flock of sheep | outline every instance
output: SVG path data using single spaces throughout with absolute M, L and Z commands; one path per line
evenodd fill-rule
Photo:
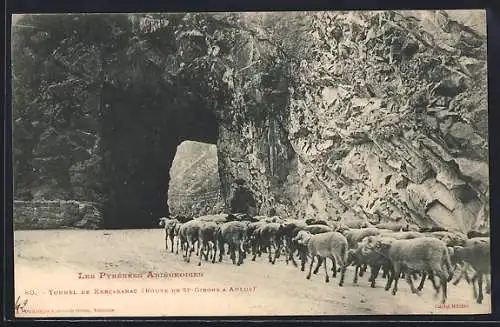
M 241 265 L 248 254 L 253 262 L 264 253 L 267 253 L 269 262 L 275 264 L 277 258 L 284 253 L 287 265 L 291 262 L 297 267 L 296 259 L 300 259 L 301 271 L 305 271 L 305 264 L 309 259 L 309 270 L 306 278 L 310 279 L 312 273 L 317 274 L 322 264 L 325 271 L 325 281 L 329 283 L 330 273 L 327 267 L 327 258 L 334 263 L 331 274 L 334 279 L 340 273 L 339 286 L 343 286 L 347 266 L 355 266 L 353 284 L 370 268 L 369 282 L 373 289 L 380 270 L 386 281 L 385 291 L 392 287 L 392 294 L 396 295 L 398 288 L 398 280 L 403 277 L 410 286 L 412 293 L 420 294 L 426 280 L 430 280 L 438 297 L 441 292 L 441 303 L 445 303 L 447 298 L 447 286 L 449 282 L 456 286 L 463 277 L 472 286 L 474 298 L 478 304 L 483 302 L 483 287 L 488 295 L 490 291 L 490 236 L 472 232 L 466 235 L 441 229 L 423 229 L 416 226 L 393 223 L 373 225 L 365 221 L 357 221 L 345 223 L 312 219 L 303 220 L 261 216 L 249 217 L 243 214 L 220 214 L 191 218 L 180 216 L 171 218 L 161 217 L 159 225 L 165 229 L 166 250 L 169 242 L 173 253 L 175 240 L 177 255 L 180 247 L 184 260 L 189 263 L 192 253 L 196 251 L 200 266 L 203 257 L 213 263 L 223 260 L 224 255 L 229 255 L 234 265 Z M 420 277 L 420 283 L 416 289 L 413 281 Z M 317 263 L 313 272 L 315 258 Z

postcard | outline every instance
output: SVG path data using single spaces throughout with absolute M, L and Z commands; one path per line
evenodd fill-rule
M 15 317 L 138 317 L 388 315 L 491 314 L 490 227 L 486 11 L 482 10 L 207 12 L 171 13 L 13 14 L 11 51 L 13 148 Z

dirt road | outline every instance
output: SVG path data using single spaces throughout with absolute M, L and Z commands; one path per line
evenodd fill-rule
M 370 288 L 366 277 L 360 278 L 357 286 L 352 283 L 353 269 L 348 269 L 344 286 L 338 287 L 338 277 L 325 284 L 323 268 L 309 280 L 305 279 L 306 273 L 278 259 L 275 265 L 271 265 L 264 256 L 255 262 L 248 260 L 241 266 L 232 265 L 227 257 L 220 263 L 213 264 L 204 262 L 198 267 L 196 257 L 189 263 L 184 262 L 181 255 L 177 255 L 165 250 L 164 235 L 161 229 L 144 230 L 100 230 L 96 231 L 80 230 L 15 231 L 15 277 L 16 297 L 20 305 L 19 316 L 141 316 L 286 315 L 354 315 L 379 314 L 455 314 L 490 313 L 491 300 L 489 295 L 485 295 L 484 304 L 474 304 L 471 287 L 464 283 L 457 286 L 449 285 L 447 307 L 440 307 L 430 283 L 425 286 L 421 296 L 411 294 L 407 282 L 400 281 L 398 294 L 394 296 L 384 290 L 385 280 L 379 277 L 376 288 Z M 135 274 L 124 278 L 109 278 L 106 274 Z M 79 278 L 79 273 L 96 277 L 84 279 Z

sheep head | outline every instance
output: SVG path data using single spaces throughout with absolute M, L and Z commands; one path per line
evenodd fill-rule
M 346 231 L 350 230 L 350 228 L 344 224 L 340 223 L 337 228 L 336 231 L 342 233 Z
M 348 265 L 354 262 L 355 261 L 355 257 L 356 251 L 355 249 L 349 249 L 347 252 L 347 256 L 346 265 Z
M 168 219 L 169 218 L 164 217 L 160 217 L 162 218 L 159 218 L 159 222 L 158 226 L 160 227 L 164 227 L 165 226 Z
M 312 234 L 306 231 L 299 231 L 297 235 L 293 238 L 293 241 L 295 241 L 299 244 L 304 244 L 308 242 L 312 235 Z
M 360 228 L 366 228 L 375 227 L 369 222 L 365 221 L 361 223 Z
M 375 242 L 374 248 L 378 251 L 383 252 L 381 253 L 387 252 L 390 248 L 394 239 L 380 238 L 378 238 Z
M 453 264 L 456 264 L 461 262 L 462 260 L 462 254 L 464 250 L 464 247 L 462 246 L 455 246 L 451 249 L 453 249 L 453 252 L 450 252 L 450 258 Z

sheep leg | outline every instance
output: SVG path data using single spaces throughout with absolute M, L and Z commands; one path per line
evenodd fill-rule
M 401 271 L 401 269 L 400 264 L 396 263 L 394 263 L 394 270 L 393 279 L 394 283 L 392 293 L 393 296 L 395 296 L 397 292 L 398 288 L 398 281 L 400 277 Z
M 341 260 L 333 259 L 332 257 L 332 261 L 334 262 L 334 267 L 336 267 L 336 262 L 340 267 L 341 277 L 339 283 L 339 287 L 342 287 L 344 283 L 345 275 L 347 267 L 347 265 Z M 336 274 L 336 270 L 335 268 L 335 272 Z
M 325 257 L 323 260 L 323 262 L 325 273 L 325 282 L 328 283 L 329 281 L 329 279 L 327 267 L 327 261 Z
M 463 273 L 464 279 L 465 277 L 466 282 L 470 284 L 472 280 L 474 277 L 473 275 L 473 278 L 469 278 L 469 276 L 466 269 L 465 269 Z
M 191 254 L 194 249 L 193 250 L 192 245 L 190 241 L 189 240 L 187 241 L 186 252 L 185 260 L 188 264 L 189 263 Z
M 290 237 L 285 237 L 285 261 L 287 265 L 288 265 L 291 258 L 292 258 L 291 253 L 293 253 L 293 251 L 291 251 L 292 244 L 289 238 Z
M 243 259 L 246 259 L 246 250 L 244 244 L 244 242 L 241 242 L 240 248 L 241 254 Z
M 306 250 L 302 248 L 301 250 L 300 248 L 301 265 L 301 271 L 304 271 L 305 269 L 305 265 L 307 257 Z M 312 265 L 312 262 L 311 263 Z
M 323 258 L 322 257 L 318 257 L 318 262 L 313 272 L 313 274 L 317 274 L 323 262 Z
M 238 251 L 238 257 L 237 266 L 240 266 L 243 262 L 244 251 L 242 247 L 243 245 L 241 241 L 240 241 L 237 247 L 236 247 Z
M 221 240 L 218 241 L 219 247 L 219 262 L 223 261 L 222 260 L 223 255 L 225 252 L 225 245 L 223 241 Z
M 298 265 L 294 258 L 294 253 L 298 250 L 293 242 L 290 245 L 289 254 L 289 258 L 294 266 L 294 267 L 298 267 Z
M 385 269 L 387 280 L 386 285 L 384 289 L 387 291 L 389 290 L 392 284 L 393 279 L 394 275 L 394 269 L 392 265 L 388 264 L 387 266 L 386 264 L 384 271 Z
M 216 258 L 216 256 L 218 248 L 217 241 L 215 240 L 212 245 L 212 252 L 211 257 L 213 262 L 215 262 Z
M 255 261 L 257 255 L 258 249 L 258 245 L 256 239 L 255 239 L 251 241 L 252 253 L 253 255 L 251 260 L 254 261 Z
M 312 268 L 314 263 L 314 256 L 311 256 L 311 260 L 308 275 L 307 273 L 306 279 L 310 279 L 311 275 Z
M 188 240 L 188 246 L 189 250 L 187 256 L 186 262 L 188 263 L 190 262 L 190 258 L 193 252 L 195 252 L 195 245 L 197 241 L 195 239 L 194 241 L 189 239 Z M 199 253 L 195 254 L 198 255 Z
M 282 247 L 281 242 L 278 242 L 277 247 L 275 244 L 276 248 L 274 249 L 276 249 L 274 258 L 272 263 L 275 264 L 277 257 L 278 259 L 282 250 Z
M 360 267 L 356 262 L 355 265 L 355 271 L 353 280 L 353 284 L 357 284 L 358 280 L 358 271 Z
M 236 255 L 235 251 L 236 251 L 235 247 L 232 243 L 229 247 L 230 256 L 230 260 L 231 259 L 233 264 L 236 264 Z
M 185 259 L 187 258 L 188 248 L 185 243 L 187 241 L 183 239 L 181 241 L 181 250 L 183 254 L 183 258 Z
M 486 294 L 491 294 L 491 281 L 490 277 L 485 276 L 486 281 L 485 279 L 486 285 L 485 290 Z
M 213 248 L 212 243 L 212 241 L 207 241 L 206 243 L 207 245 L 206 244 L 207 249 L 206 247 L 206 252 L 204 253 L 205 261 L 208 261 L 210 256 L 211 259 L 210 253 L 211 254 L 213 249 L 211 248 Z
M 268 254 L 268 259 L 269 263 L 272 263 L 273 262 L 272 257 L 272 250 L 274 247 L 274 241 L 272 240 L 270 240 L 268 244 L 269 249 Z
M 478 277 L 477 279 L 478 283 L 478 292 L 477 303 L 480 304 L 482 303 L 483 299 L 483 275 L 485 275 L 481 272 L 479 272 L 477 273 Z
M 170 234 L 169 239 L 170 237 L 171 247 L 171 253 L 175 252 L 174 251 L 174 235 Z
M 444 304 L 446 302 L 447 298 L 447 278 L 444 276 L 439 279 L 441 279 L 442 289 L 442 304 Z
M 452 283 L 455 287 L 458 284 L 464 275 L 465 271 L 463 268 L 464 267 L 461 267 L 458 275 L 456 279 Z
M 216 241 L 212 243 L 212 253 L 210 257 L 212 261 L 212 263 L 215 263 L 215 258 L 217 255 L 217 241 Z
M 427 279 L 430 279 L 434 289 L 437 291 L 439 291 L 440 285 L 437 284 L 434 277 L 434 274 L 431 270 L 430 272 L 429 270 Z
M 288 265 L 290 260 L 290 245 L 288 241 L 286 241 L 285 248 L 284 247 L 285 253 L 285 261 L 286 265 Z
M 417 288 L 418 291 L 421 291 L 423 288 L 425 280 L 427 277 L 427 275 L 425 271 L 422 275 L 421 281 L 418 287 Z
M 279 258 L 284 247 L 283 242 L 282 240 L 278 238 L 277 243 L 276 241 L 277 252 L 275 252 L 275 258 Z
M 165 236 L 165 250 L 168 250 L 168 234 L 166 231 Z
M 213 245 L 212 262 L 212 264 L 214 264 L 216 260 L 217 248 L 218 250 L 219 245 L 219 241 L 217 240 L 216 239 Z
M 369 282 L 371 282 L 370 286 L 371 288 L 375 288 L 375 281 L 378 274 L 381 266 L 379 265 L 372 265 L 371 268 L 371 275 L 369 279 Z
M 337 267 L 336 263 L 337 261 L 332 259 L 332 265 L 333 263 L 332 269 L 333 273 L 332 271 L 332 277 L 335 278 L 336 278 L 337 274 Z
M 387 278 L 388 276 L 387 271 L 388 270 L 384 268 L 383 271 L 382 278 Z
M 363 277 L 363 276 L 367 269 L 367 265 L 365 264 L 363 264 L 359 272 L 359 277 Z
M 447 288 L 448 278 L 449 276 L 442 270 L 436 270 L 435 273 L 439 278 L 440 279 L 442 294 L 441 302 L 442 304 L 446 303 L 447 295 Z
M 274 249 L 274 256 L 271 262 L 274 265 L 276 261 L 276 260 L 279 256 L 279 252 L 281 251 L 281 248 L 278 243 L 277 245 L 274 241 L 272 246 Z
M 471 279 L 470 281 L 472 285 L 473 291 L 473 295 L 474 299 L 477 299 L 478 295 L 477 289 L 476 286 L 476 281 L 478 277 L 478 276 L 477 272 Z
M 410 286 L 411 292 L 420 296 L 421 294 L 421 292 L 417 289 L 415 287 L 413 283 L 413 280 L 412 275 L 415 275 L 410 273 L 408 274 L 406 274 L 406 280 L 407 282 Z M 422 281 L 425 280 L 426 274 L 424 274 L 422 280 Z
M 202 248 L 199 252 L 199 259 L 198 266 L 201 266 L 202 259 L 203 253 L 203 251 L 207 245 L 204 243 L 206 242 L 200 241 L 199 244 L 202 244 Z M 206 255 L 205 258 L 207 257 Z

